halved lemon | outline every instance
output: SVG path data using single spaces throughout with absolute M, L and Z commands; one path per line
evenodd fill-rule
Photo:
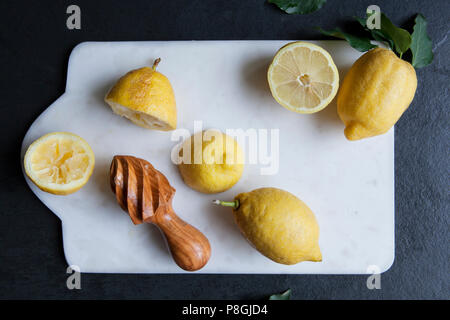
M 301 113 L 313 113 L 322 110 L 332 101 L 336 94 L 339 86 L 339 74 L 332 58 L 328 52 L 319 46 L 305 42 L 294 42 L 286 45 L 279 50 L 275 56 L 268 70 L 268 80 L 270 89 L 273 96 L 278 103 L 289 110 Z
M 146 67 L 140 68 L 129 72 L 118 80 L 114 86 L 108 93 L 105 98 L 105 102 L 109 104 L 113 112 L 130 120 L 137 125 L 149 129 L 167 131 L 176 129 L 177 121 L 177 116 L 176 103 L 173 89 L 168 78 L 155 70 L 161 59 L 156 59 L 152 68 Z
M 54 132 L 45 135 L 33 142 L 28 148 L 24 158 L 24 166 L 27 176 L 42 190 L 53 194 L 62 195 L 66 195 L 75 192 L 85 185 L 89 179 L 93 171 L 95 160 L 94 153 L 86 141 L 80 137 L 72 133 L 66 132 Z

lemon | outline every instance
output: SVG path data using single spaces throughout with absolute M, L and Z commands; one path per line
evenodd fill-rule
M 415 70 L 411 64 L 399 58 L 390 50 L 382 48 L 376 48 L 366 53 L 355 62 L 344 78 L 337 100 L 338 113 L 340 118 L 346 126 L 344 133 L 348 140 L 357 140 L 382 134 L 388 131 L 398 120 L 413 100 L 417 86 L 417 79 Z
M 259 252 L 277 263 L 290 265 L 305 261 L 312 261 L 317 262 L 322 260 L 322 256 L 318 242 L 319 238 L 319 226 L 313 213 L 305 203 L 289 192 L 275 188 L 260 188 L 250 192 L 238 194 L 233 202 L 226 202 L 217 200 L 213 203 L 233 207 L 234 218 L 241 232 Z
M 157 59 L 152 68 L 145 67 L 131 71 L 119 79 L 112 89 L 108 93 L 105 98 L 106 103 L 112 108 L 113 112 L 126 118 L 138 125 L 145 128 L 165 131 L 174 130 L 177 124 L 177 116 L 176 103 L 173 89 L 167 77 L 155 70 L 161 59 Z
M 28 148 L 24 158 L 24 166 L 27 176 L 42 190 L 53 194 L 62 195 L 66 195 L 77 191 L 86 184 L 93 171 L 95 162 L 95 158 L 92 150 L 86 141 L 80 137 L 72 133 L 64 132 L 54 132 L 45 135 L 33 142 Z
M 289 110 L 301 113 L 314 113 L 323 109 L 332 101 L 336 94 L 339 86 L 339 74 L 331 56 L 327 51 L 316 45 L 305 42 L 294 42 L 286 45 L 277 52 L 268 70 L 268 81 L 271 92 L 276 101 L 281 105 Z
M 242 175 L 244 167 L 244 159 L 243 152 L 235 139 L 217 130 L 207 130 L 194 134 L 183 142 L 180 151 L 181 162 L 178 166 L 180 173 L 184 181 L 187 185 L 195 190 L 205 193 L 216 193 L 226 191 L 238 182 Z

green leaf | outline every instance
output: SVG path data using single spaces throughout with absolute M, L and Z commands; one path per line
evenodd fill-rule
M 276 5 L 282 10 L 289 14 L 308 14 L 319 10 L 326 1 L 327 0 L 268 0 L 268 2 Z
M 355 16 L 354 17 L 361 25 L 363 27 L 367 29 L 366 22 L 367 22 L 366 19 Z
M 374 29 L 369 29 L 367 26 L 367 15 L 366 19 L 358 17 L 354 17 L 361 25 L 366 31 L 370 32 L 371 35 L 374 40 L 381 42 L 386 42 L 393 51 L 394 49 L 394 44 L 392 40 L 392 39 L 387 38 L 380 30 Z
M 384 13 L 381 13 L 381 28 L 379 31 L 381 32 L 382 36 L 393 41 L 395 50 L 400 56 L 410 48 L 411 42 L 411 37 L 410 33 L 406 30 L 395 26 Z
M 319 31 L 324 34 L 328 36 L 331 36 L 346 40 L 352 47 L 361 52 L 365 52 L 369 50 L 377 47 L 377 46 L 371 43 L 369 38 L 349 34 L 342 31 L 338 28 L 336 28 L 333 30 L 328 31 L 321 29 L 323 28 L 318 28 Z
M 391 49 L 394 50 L 395 46 L 393 40 L 389 38 L 386 37 L 381 31 L 374 29 L 369 31 L 371 32 L 371 34 L 375 41 L 386 42 Z
M 280 294 L 275 294 L 270 296 L 269 299 L 270 300 L 290 300 L 291 290 L 292 289 L 288 289 L 288 290 Z
M 432 42 L 428 35 L 427 36 L 426 27 L 427 23 L 424 17 L 420 14 L 418 14 L 415 20 L 415 23 L 412 35 L 411 47 L 412 55 L 412 65 L 416 68 L 420 68 L 428 65 L 433 61 Z

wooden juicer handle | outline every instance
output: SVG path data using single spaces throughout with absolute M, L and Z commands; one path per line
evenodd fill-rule
M 138 224 L 145 222 L 154 224 L 161 230 L 165 237 L 173 258 L 179 267 L 188 271 L 194 271 L 203 267 L 209 261 L 211 250 L 209 241 L 200 231 L 177 216 L 172 207 L 172 200 L 175 190 L 169 183 L 166 177 L 145 160 L 129 156 L 114 156 L 110 170 L 110 179 L 111 187 L 119 204 L 130 216 L 133 223 Z
M 163 233 L 166 239 L 173 258 L 179 267 L 188 271 L 194 271 L 200 269 L 208 262 L 210 255 L 210 245 L 208 239 L 200 231 L 177 216 L 170 205 L 164 214 L 159 214 L 152 223 L 158 226 Z

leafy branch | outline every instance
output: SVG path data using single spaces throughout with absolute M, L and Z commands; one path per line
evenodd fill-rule
M 427 33 L 426 28 L 427 23 L 423 15 L 419 14 L 416 16 L 415 23 L 412 34 L 402 28 L 395 26 L 391 21 L 384 13 L 379 13 L 380 24 L 379 28 L 369 28 L 367 23 L 375 13 L 367 13 L 365 18 L 355 17 L 365 32 L 366 36 L 357 35 L 345 32 L 338 28 L 331 30 L 318 29 L 322 34 L 346 40 L 352 47 L 361 52 L 365 52 L 378 46 L 371 41 L 377 41 L 385 44 L 401 58 L 406 51 L 411 51 L 411 61 L 408 61 L 416 68 L 421 68 L 427 66 L 433 61 L 432 42 Z M 268 0 L 269 3 L 273 3 L 286 13 L 291 14 L 308 14 L 317 11 L 322 7 L 326 0 Z
M 426 19 L 420 14 L 417 15 L 412 35 L 406 30 L 394 25 L 384 13 L 380 14 L 380 29 L 370 29 L 366 24 L 373 15 L 368 13 L 365 19 L 357 17 L 355 18 L 363 28 L 367 36 L 365 37 L 344 33 L 338 28 L 327 31 L 319 28 L 319 31 L 323 34 L 346 40 L 352 47 L 359 51 L 364 52 L 378 46 L 372 43 L 372 40 L 385 43 L 401 58 L 403 58 L 403 54 L 409 50 L 412 52 L 412 58 L 409 62 L 416 68 L 421 68 L 431 63 L 433 59 L 432 42 L 426 31 Z

